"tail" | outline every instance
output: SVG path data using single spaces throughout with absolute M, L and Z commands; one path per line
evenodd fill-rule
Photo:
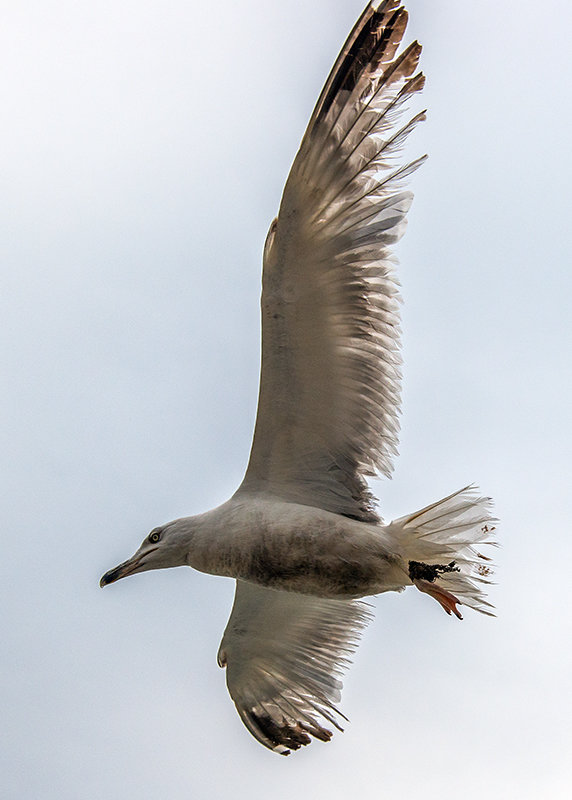
M 492 515 L 492 502 L 490 498 L 478 496 L 476 486 L 469 486 L 415 513 L 392 521 L 391 526 L 399 526 L 404 550 L 404 557 L 408 563 L 410 577 L 417 587 L 438 599 L 449 614 L 452 609 L 460 617 L 455 607 L 443 601 L 443 597 L 452 596 L 453 600 L 490 616 L 494 616 L 494 607 L 486 598 L 486 585 L 490 585 L 493 568 L 491 559 L 480 551 L 482 547 L 488 545 L 498 546 L 494 538 L 496 520 Z

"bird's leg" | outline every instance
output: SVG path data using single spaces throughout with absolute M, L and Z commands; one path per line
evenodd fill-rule
M 422 562 L 409 561 L 409 575 L 416 588 L 422 592 L 426 593 L 438 601 L 447 614 L 454 613 L 459 620 L 463 618 L 457 607 L 457 604 L 462 605 L 461 601 L 453 594 L 435 583 L 436 579 L 440 573 L 446 572 L 459 571 L 455 565 L 454 561 L 447 565 L 428 565 Z
M 458 619 L 464 619 L 455 605 L 462 604 L 456 596 L 434 583 L 423 579 L 416 579 L 412 582 L 420 591 L 428 594 L 440 603 L 443 609 L 450 615 L 452 611 Z

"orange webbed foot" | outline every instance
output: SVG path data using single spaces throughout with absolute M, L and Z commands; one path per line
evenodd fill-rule
M 462 605 L 461 601 L 453 594 L 439 586 L 434 582 L 423 579 L 414 579 L 413 583 L 420 591 L 428 594 L 438 601 L 447 614 L 453 613 L 457 618 L 462 620 L 463 618 L 456 605 Z

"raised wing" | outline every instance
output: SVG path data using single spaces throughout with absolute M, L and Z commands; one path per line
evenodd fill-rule
M 406 100 L 423 87 L 424 77 L 416 72 L 421 47 L 415 42 L 396 58 L 395 54 L 406 27 L 407 12 L 394 0 L 366 7 L 341 52 L 318 101 L 288 179 L 277 220 L 272 223 L 265 247 L 262 302 L 262 365 L 258 413 L 249 467 L 239 492 L 263 491 L 290 501 L 305 503 L 364 520 L 377 520 L 364 476 L 381 472 L 389 476 L 397 443 L 400 394 L 399 345 L 399 294 L 389 247 L 401 237 L 412 194 L 402 190 L 402 182 L 424 159 L 400 167 L 395 160 L 402 142 L 424 114 L 419 114 L 401 126 L 399 120 Z
M 372 616 L 364 602 L 326 599 L 265 588 L 238 580 L 234 603 L 218 654 L 218 664 L 227 668 L 227 685 L 242 721 L 257 740 L 267 747 L 283 755 L 310 743 L 311 736 L 328 742 L 333 733 L 322 725 L 323 720 L 341 731 L 340 719 L 346 719 L 336 708 L 342 686 L 341 675 L 357 645 L 361 631 Z

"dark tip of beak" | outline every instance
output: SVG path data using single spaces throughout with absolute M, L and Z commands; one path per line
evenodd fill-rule
M 122 577 L 122 566 L 119 566 L 105 573 L 101 578 L 99 584 L 102 588 L 107 585 L 116 581 Z
M 103 587 L 129 575 L 139 572 L 143 568 L 148 556 L 158 548 L 154 547 L 155 548 L 147 549 L 143 554 L 137 553 L 130 559 L 105 573 L 100 580 L 100 587 Z
M 103 587 L 137 571 L 142 559 L 140 558 L 133 558 L 126 561 L 105 573 L 100 580 L 100 587 Z

